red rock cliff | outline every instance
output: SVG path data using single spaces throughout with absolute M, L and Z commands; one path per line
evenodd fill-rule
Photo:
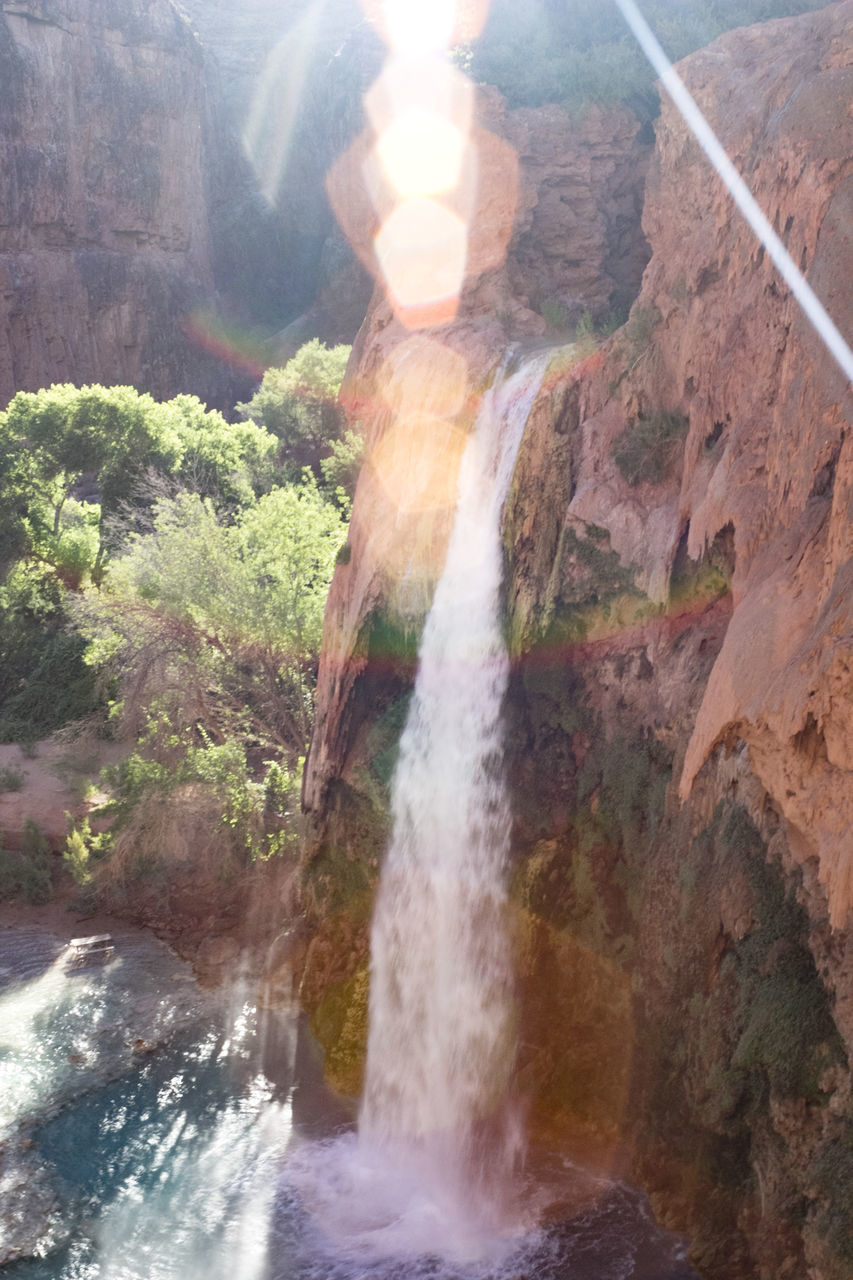
M 194 390 L 217 402 L 227 398 L 225 375 L 184 333 L 190 311 L 211 295 L 213 289 L 203 162 L 204 89 L 200 49 L 187 24 L 167 0 L 83 0 L 4 0 L 0 13 L 0 404 L 21 389 L 32 390 L 54 381 L 130 383 L 161 396 Z
M 528 424 L 506 513 L 508 621 L 515 660 L 506 755 L 516 812 L 514 881 L 520 1003 L 519 1085 L 531 1096 L 531 1125 L 549 1138 L 593 1131 L 627 1140 L 660 1214 L 687 1229 L 700 1273 L 729 1280 L 787 1275 L 846 1280 L 853 1259 L 850 1064 L 853 1042 L 851 581 L 853 534 L 850 390 L 670 105 L 664 102 L 642 218 L 652 255 L 628 323 L 600 350 L 549 377 Z M 319 907 L 302 990 L 334 1079 L 355 1088 L 366 982 L 365 909 L 385 833 L 384 789 L 411 677 L 416 631 L 441 554 L 444 515 L 417 495 L 439 465 L 417 435 L 394 447 L 395 466 L 415 489 L 404 519 L 390 506 L 380 464 L 391 412 L 377 372 L 405 344 L 380 303 L 361 334 L 352 384 L 357 413 L 370 418 L 374 450 L 356 495 L 349 562 L 337 571 L 327 617 L 316 730 L 305 791 L 317 835 L 306 874 Z M 816 13 L 730 33 L 680 65 L 689 88 L 848 341 L 852 337 L 853 0 Z M 543 228 L 544 253 L 525 263 L 549 200 L 531 182 L 523 144 L 520 214 L 507 268 L 471 284 L 458 322 L 434 335 L 459 355 L 474 387 L 497 363 L 502 329 L 534 327 L 527 305 L 537 279 L 559 277 L 559 235 Z M 575 209 L 586 198 L 567 152 Z M 566 225 L 563 256 L 581 258 Z

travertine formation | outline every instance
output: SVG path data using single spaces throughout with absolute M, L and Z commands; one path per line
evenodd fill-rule
M 663 103 L 641 224 L 653 252 L 628 321 L 604 346 L 558 357 L 528 424 L 506 513 L 508 634 L 515 663 L 508 705 L 507 765 L 515 799 L 515 935 L 520 996 L 519 1088 L 531 1097 L 531 1126 L 550 1141 L 617 1138 L 630 1144 L 634 1170 L 653 1189 L 658 1212 L 690 1231 L 694 1261 L 704 1276 L 846 1280 L 853 1266 L 850 1056 L 853 1051 L 853 621 L 853 467 L 850 390 L 671 105 Z M 448 440 L 412 434 L 393 474 L 421 477 L 420 497 L 400 512 L 382 460 L 407 339 L 379 302 L 361 331 L 350 389 L 374 450 L 357 493 L 348 562 L 338 569 L 329 603 L 317 722 L 305 788 L 316 837 L 307 875 L 314 894 L 315 940 L 306 948 L 303 998 L 327 1050 L 329 1078 L 357 1087 L 367 958 L 362 925 L 387 828 L 384 791 L 410 684 L 419 625 L 443 542 L 442 504 L 424 499 Z M 853 114 L 853 2 L 846 0 L 823 11 L 730 33 L 681 64 L 688 85 L 792 254 L 848 339 L 853 335 Z M 535 123 L 516 114 L 500 127 L 519 147 L 522 171 L 516 232 L 506 267 L 470 283 L 459 320 L 430 336 L 421 380 L 438 386 L 449 349 L 465 362 L 471 399 L 501 358 L 506 335 L 537 331 L 531 303 L 601 297 L 619 276 L 612 245 L 582 281 L 571 266 L 590 252 L 588 217 L 577 185 L 580 161 L 543 140 L 555 169 L 533 158 Z M 473 407 L 467 398 L 455 421 L 463 430 Z M 564 239 L 548 218 L 565 210 Z M 566 175 L 568 202 L 550 198 Z

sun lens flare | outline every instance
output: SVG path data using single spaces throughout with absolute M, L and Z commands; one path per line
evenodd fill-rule
M 419 107 L 414 107 L 398 118 L 381 136 L 377 145 L 377 151 L 385 172 L 399 194 L 404 197 L 436 195 L 452 189 L 458 181 L 466 145 L 465 136 L 450 122 Z
M 391 0 L 384 0 L 381 6 L 384 30 L 389 44 L 396 53 L 412 54 L 443 50 L 449 47 L 456 26 L 457 10 L 456 0 Z
M 270 50 L 257 83 L 242 138 L 243 149 L 257 176 L 261 192 L 270 205 L 275 205 L 288 162 L 307 77 L 311 50 L 316 40 L 321 10 L 318 6 L 311 6 L 304 15 Z
M 400 319 L 409 328 L 445 322 L 455 316 L 464 277 L 467 253 L 467 226 L 464 220 L 435 200 L 416 195 L 399 205 L 385 222 L 376 237 L 375 248 L 391 298 Z
M 453 419 L 464 409 L 468 392 L 467 362 L 459 353 L 444 345 L 422 336 L 412 336 L 395 348 L 383 363 L 379 376 L 379 391 L 382 399 L 395 415 L 404 416 L 420 411 L 443 418 Z
M 371 456 L 370 465 L 399 512 L 407 514 L 439 510 L 450 512 L 455 508 L 458 468 L 468 437 L 461 429 L 445 419 L 421 411 L 397 419 L 390 431 L 385 435 Z
M 375 133 L 379 136 L 402 115 L 414 108 L 442 117 L 464 134 L 469 134 L 472 126 L 474 109 L 474 87 L 471 81 L 442 56 L 431 55 L 410 58 L 393 57 L 387 61 L 380 75 L 365 95 L 365 109 Z

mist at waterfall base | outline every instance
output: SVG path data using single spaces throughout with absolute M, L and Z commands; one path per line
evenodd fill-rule
M 174 956 L 151 938 L 121 944 L 118 958 L 102 970 L 65 974 L 60 964 L 61 939 L 3 932 L 0 979 L 0 1225 L 23 1213 L 33 1219 L 29 1257 L 4 1269 L 10 1280 L 447 1280 L 683 1280 L 692 1276 L 680 1242 L 657 1227 L 641 1194 L 552 1155 L 524 1163 L 524 1138 L 509 1096 L 514 1052 L 512 978 L 503 921 L 509 816 L 501 779 L 500 707 L 508 669 L 500 632 L 500 512 L 524 424 L 545 366 L 543 355 L 503 381 L 487 398 L 463 460 L 456 524 L 423 638 L 417 679 L 393 788 L 394 833 L 383 869 L 373 926 L 370 1025 L 365 1093 L 356 1130 L 299 1063 L 296 1014 L 259 1012 L 241 981 L 216 999 L 202 995 Z

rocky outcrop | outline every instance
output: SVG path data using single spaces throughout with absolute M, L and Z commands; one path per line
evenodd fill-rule
M 506 514 L 508 632 L 514 657 L 507 758 L 515 812 L 513 891 L 520 1019 L 519 1088 L 529 1096 L 532 1131 L 548 1142 L 624 1142 L 662 1217 L 690 1232 L 694 1262 L 706 1277 L 846 1279 L 853 1265 L 850 1231 L 853 928 L 850 919 L 851 691 L 849 389 L 670 105 L 663 104 L 642 222 L 653 253 L 628 322 L 599 351 L 566 352 L 553 363 L 525 433 Z M 430 480 L 439 465 L 417 433 L 394 433 L 392 408 L 405 396 L 404 366 L 419 360 L 379 303 L 360 337 L 351 389 L 356 413 L 369 420 L 372 452 L 356 497 L 348 563 L 339 567 L 329 603 L 317 725 L 305 791 L 317 836 L 306 872 L 316 934 L 307 951 L 304 997 L 342 1085 L 357 1081 L 370 892 L 387 827 L 386 787 L 410 685 L 417 631 L 440 559 L 451 497 Z M 843 332 L 853 332 L 848 296 L 853 2 L 846 0 L 821 12 L 729 34 L 681 64 L 688 86 Z M 421 382 L 432 394 L 461 383 L 453 424 L 464 431 L 474 394 L 499 360 L 498 306 L 504 330 L 536 329 L 529 305 L 540 274 L 560 269 L 524 258 L 538 209 L 552 209 L 522 150 L 517 230 L 507 267 L 470 282 L 456 323 L 430 336 Z M 402 477 L 407 504 L 396 504 L 388 477 Z M 347 955 L 329 944 L 346 919 Z M 441 439 L 442 456 L 455 456 L 452 431 Z M 553 264 L 559 236 L 544 235 Z M 578 258 L 567 233 L 564 258 Z
M 185 332 L 192 311 L 211 296 L 213 285 L 203 165 L 204 88 L 200 50 L 188 26 L 168 1 L 70 4 L 62 0 L 7 0 L 0 9 L 0 149 L 0 400 L 4 404 L 18 389 L 36 389 L 53 381 L 130 383 L 161 396 L 196 390 L 218 404 L 228 400 L 228 376 Z
M 535 197 L 517 221 L 507 267 L 514 298 L 528 298 L 535 309 L 556 307 L 573 323 L 587 310 L 597 319 L 626 312 L 637 293 L 639 281 L 648 258 L 648 246 L 641 228 L 643 181 L 647 147 L 638 142 L 638 123 L 630 111 L 592 107 L 580 121 L 571 120 L 560 106 L 494 112 L 497 131 L 511 143 L 520 159 L 525 184 Z

